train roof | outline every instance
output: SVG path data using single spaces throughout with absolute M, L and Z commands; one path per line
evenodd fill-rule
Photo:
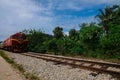
M 12 36 L 19 35 L 17 36 L 21 35 L 25 35 L 25 34 L 21 32 L 17 32 L 19 33 L 16 33 L 10 36 Z

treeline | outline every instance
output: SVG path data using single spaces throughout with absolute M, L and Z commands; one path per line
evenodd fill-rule
M 99 9 L 100 13 L 94 17 L 97 19 L 98 19 L 99 23 L 97 24 L 93 22 L 89 23 L 91 24 L 84 23 L 79 26 L 80 28 L 79 30 L 73 29 L 70 30 L 68 35 L 65 35 L 63 31 L 63 28 L 59 26 L 54 29 L 53 31 L 53 35 L 50 35 L 45 33 L 40 30 L 32 30 L 34 29 L 28 30 L 24 30 L 23 32 L 27 34 L 29 42 L 28 47 L 29 51 L 44 53 L 47 53 L 61 55 L 79 55 L 92 57 L 101 58 L 120 58 L 120 6 L 116 5 L 115 5 L 111 7 L 107 7 L 103 10 Z

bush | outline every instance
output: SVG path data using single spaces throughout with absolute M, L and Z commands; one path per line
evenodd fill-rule
M 112 57 L 112 58 L 116 56 L 117 52 L 118 53 L 120 53 L 120 26 L 116 26 L 112 27 L 111 25 L 109 32 L 110 33 L 106 36 L 101 36 L 100 43 L 101 48 L 103 49 L 105 54 L 106 54 L 110 57 Z M 120 54 L 118 55 L 119 57 Z

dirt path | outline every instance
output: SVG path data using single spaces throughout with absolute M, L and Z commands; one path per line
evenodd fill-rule
M 25 80 L 24 76 L 18 73 L 20 72 L 16 70 L 9 64 L 0 56 L 0 80 Z

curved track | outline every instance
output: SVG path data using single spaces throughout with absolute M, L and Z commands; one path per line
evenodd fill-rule
M 30 53 L 22 53 L 22 55 L 29 56 L 45 60 L 50 61 L 52 61 L 56 63 L 56 64 L 60 64 L 69 65 L 73 67 L 85 69 L 97 72 L 98 73 L 105 73 L 113 75 L 115 77 L 116 77 L 120 78 L 120 64 L 108 63 L 93 61 L 83 60 L 81 59 L 69 57 L 59 56 L 52 55 L 46 54 L 41 54 L 29 52 Z M 110 67 L 115 69 L 117 70 L 111 70 L 109 69 Z

